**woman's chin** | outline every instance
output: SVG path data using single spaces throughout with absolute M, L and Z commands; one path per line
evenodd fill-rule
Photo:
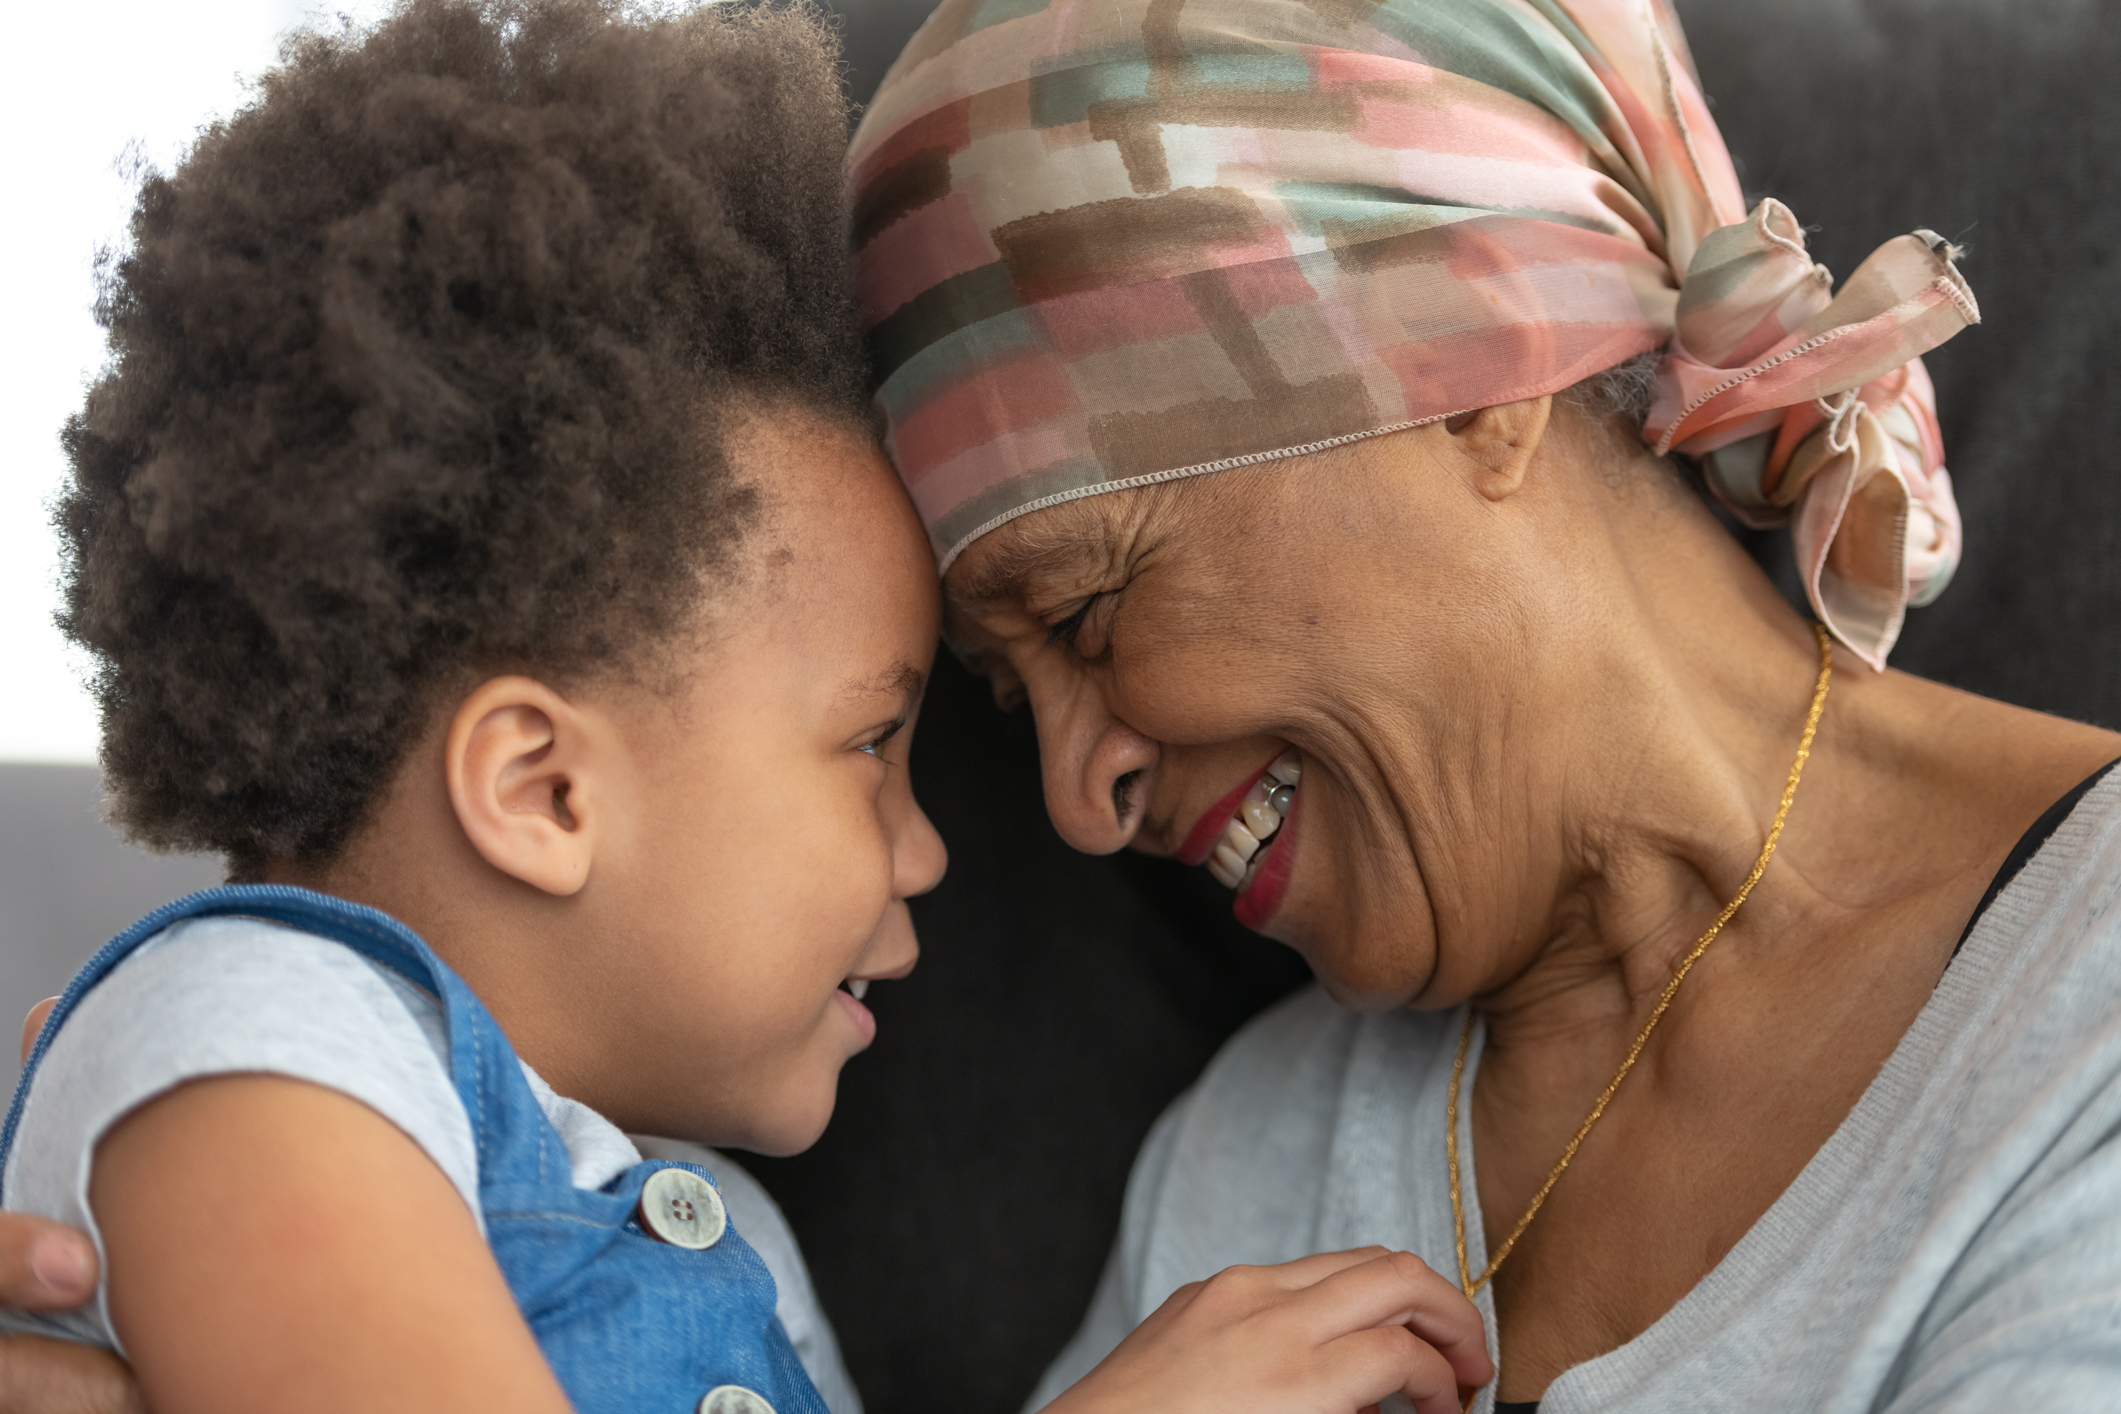
M 1360 1014 L 1381 1013 L 1401 1009 L 1413 1000 L 1419 989 L 1411 986 L 1352 985 L 1324 970 L 1314 963 L 1312 971 L 1330 998 L 1343 1009 Z
M 1305 917 L 1293 906 L 1276 924 L 1275 936 L 1303 956 L 1323 989 L 1341 1008 L 1358 1013 L 1382 1013 L 1417 1003 L 1433 971 L 1426 961 L 1403 957 L 1398 939 L 1365 938 L 1355 920 L 1344 917 L 1321 920 Z

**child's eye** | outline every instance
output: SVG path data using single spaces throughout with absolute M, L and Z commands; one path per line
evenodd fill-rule
M 876 736 L 858 746 L 857 750 L 881 758 L 883 747 L 904 727 L 904 720 L 900 719 L 881 730 Z

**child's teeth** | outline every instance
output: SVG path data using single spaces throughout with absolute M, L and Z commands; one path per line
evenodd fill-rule
M 1240 865 L 1249 860 L 1260 846 L 1261 840 L 1237 819 L 1232 819 L 1227 825 L 1219 847 L 1226 847 L 1234 853 Z
M 856 1000 L 864 999 L 869 988 L 869 979 L 848 979 L 847 989 Z

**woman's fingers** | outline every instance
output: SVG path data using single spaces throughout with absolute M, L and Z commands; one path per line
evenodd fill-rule
M 144 1406 L 126 1365 L 106 1351 L 80 1343 L 25 1335 L 0 1336 L 0 1414 L 144 1414 Z M 94 1294 L 99 1266 L 95 1248 L 85 1235 L 38 1217 L 0 1211 L 0 1306 L 20 1310 L 60 1310 L 80 1306 Z M 23 1029 L 24 1059 L 56 998 L 33 1007 Z
M 24 1310 L 62 1310 L 79 1306 L 94 1294 L 99 1262 L 93 1245 L 85 1235 L 44 1219 L 24 1214 L 0 1212 L 0 1307 Z
M 109 1351 L 78 1342 L 24 1335 L 0 1336 L 0 1414 L 146 1414 L 146 1406 L 127 1366 Z
M 37 1037 L 43 1026 L 44 1022 L 60 999 L 54 996 L 38 1003 L 31 1008 L 26 1017 L 21 1040 L 21 1058 L 26 1065 Z

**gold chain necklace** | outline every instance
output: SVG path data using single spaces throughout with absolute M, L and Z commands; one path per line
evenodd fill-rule
M 1462 1200 L 1458 1137 L 1459 1095 L 1475 1016 L 1470 1008 L 1457 1047 L 1447 1111 L 1447 1150 L 1450 1167 L 1450 1193 L 1461 1287 L 1469 1299 L 1488 1284 L 1533 1220 L 1638 1059 L 1692 967 L 1699 961 L 1757 884 L 1774 853 L 1813 742 L 1830 683 L 1832 663 L 1830 640 L 1824 626 L 1814 623 L 1813 628 L 1820 654 L 1820 672 L 1804 730 L 1766 841 L 1752 869 L 1740 888 L 1675 970 L 1646 1023 L 1642 1027 L 1619 1068 L 1561 1154 L 1522 1215 L 1477 1280 L 1468 1267 L 1466 1227 Z

